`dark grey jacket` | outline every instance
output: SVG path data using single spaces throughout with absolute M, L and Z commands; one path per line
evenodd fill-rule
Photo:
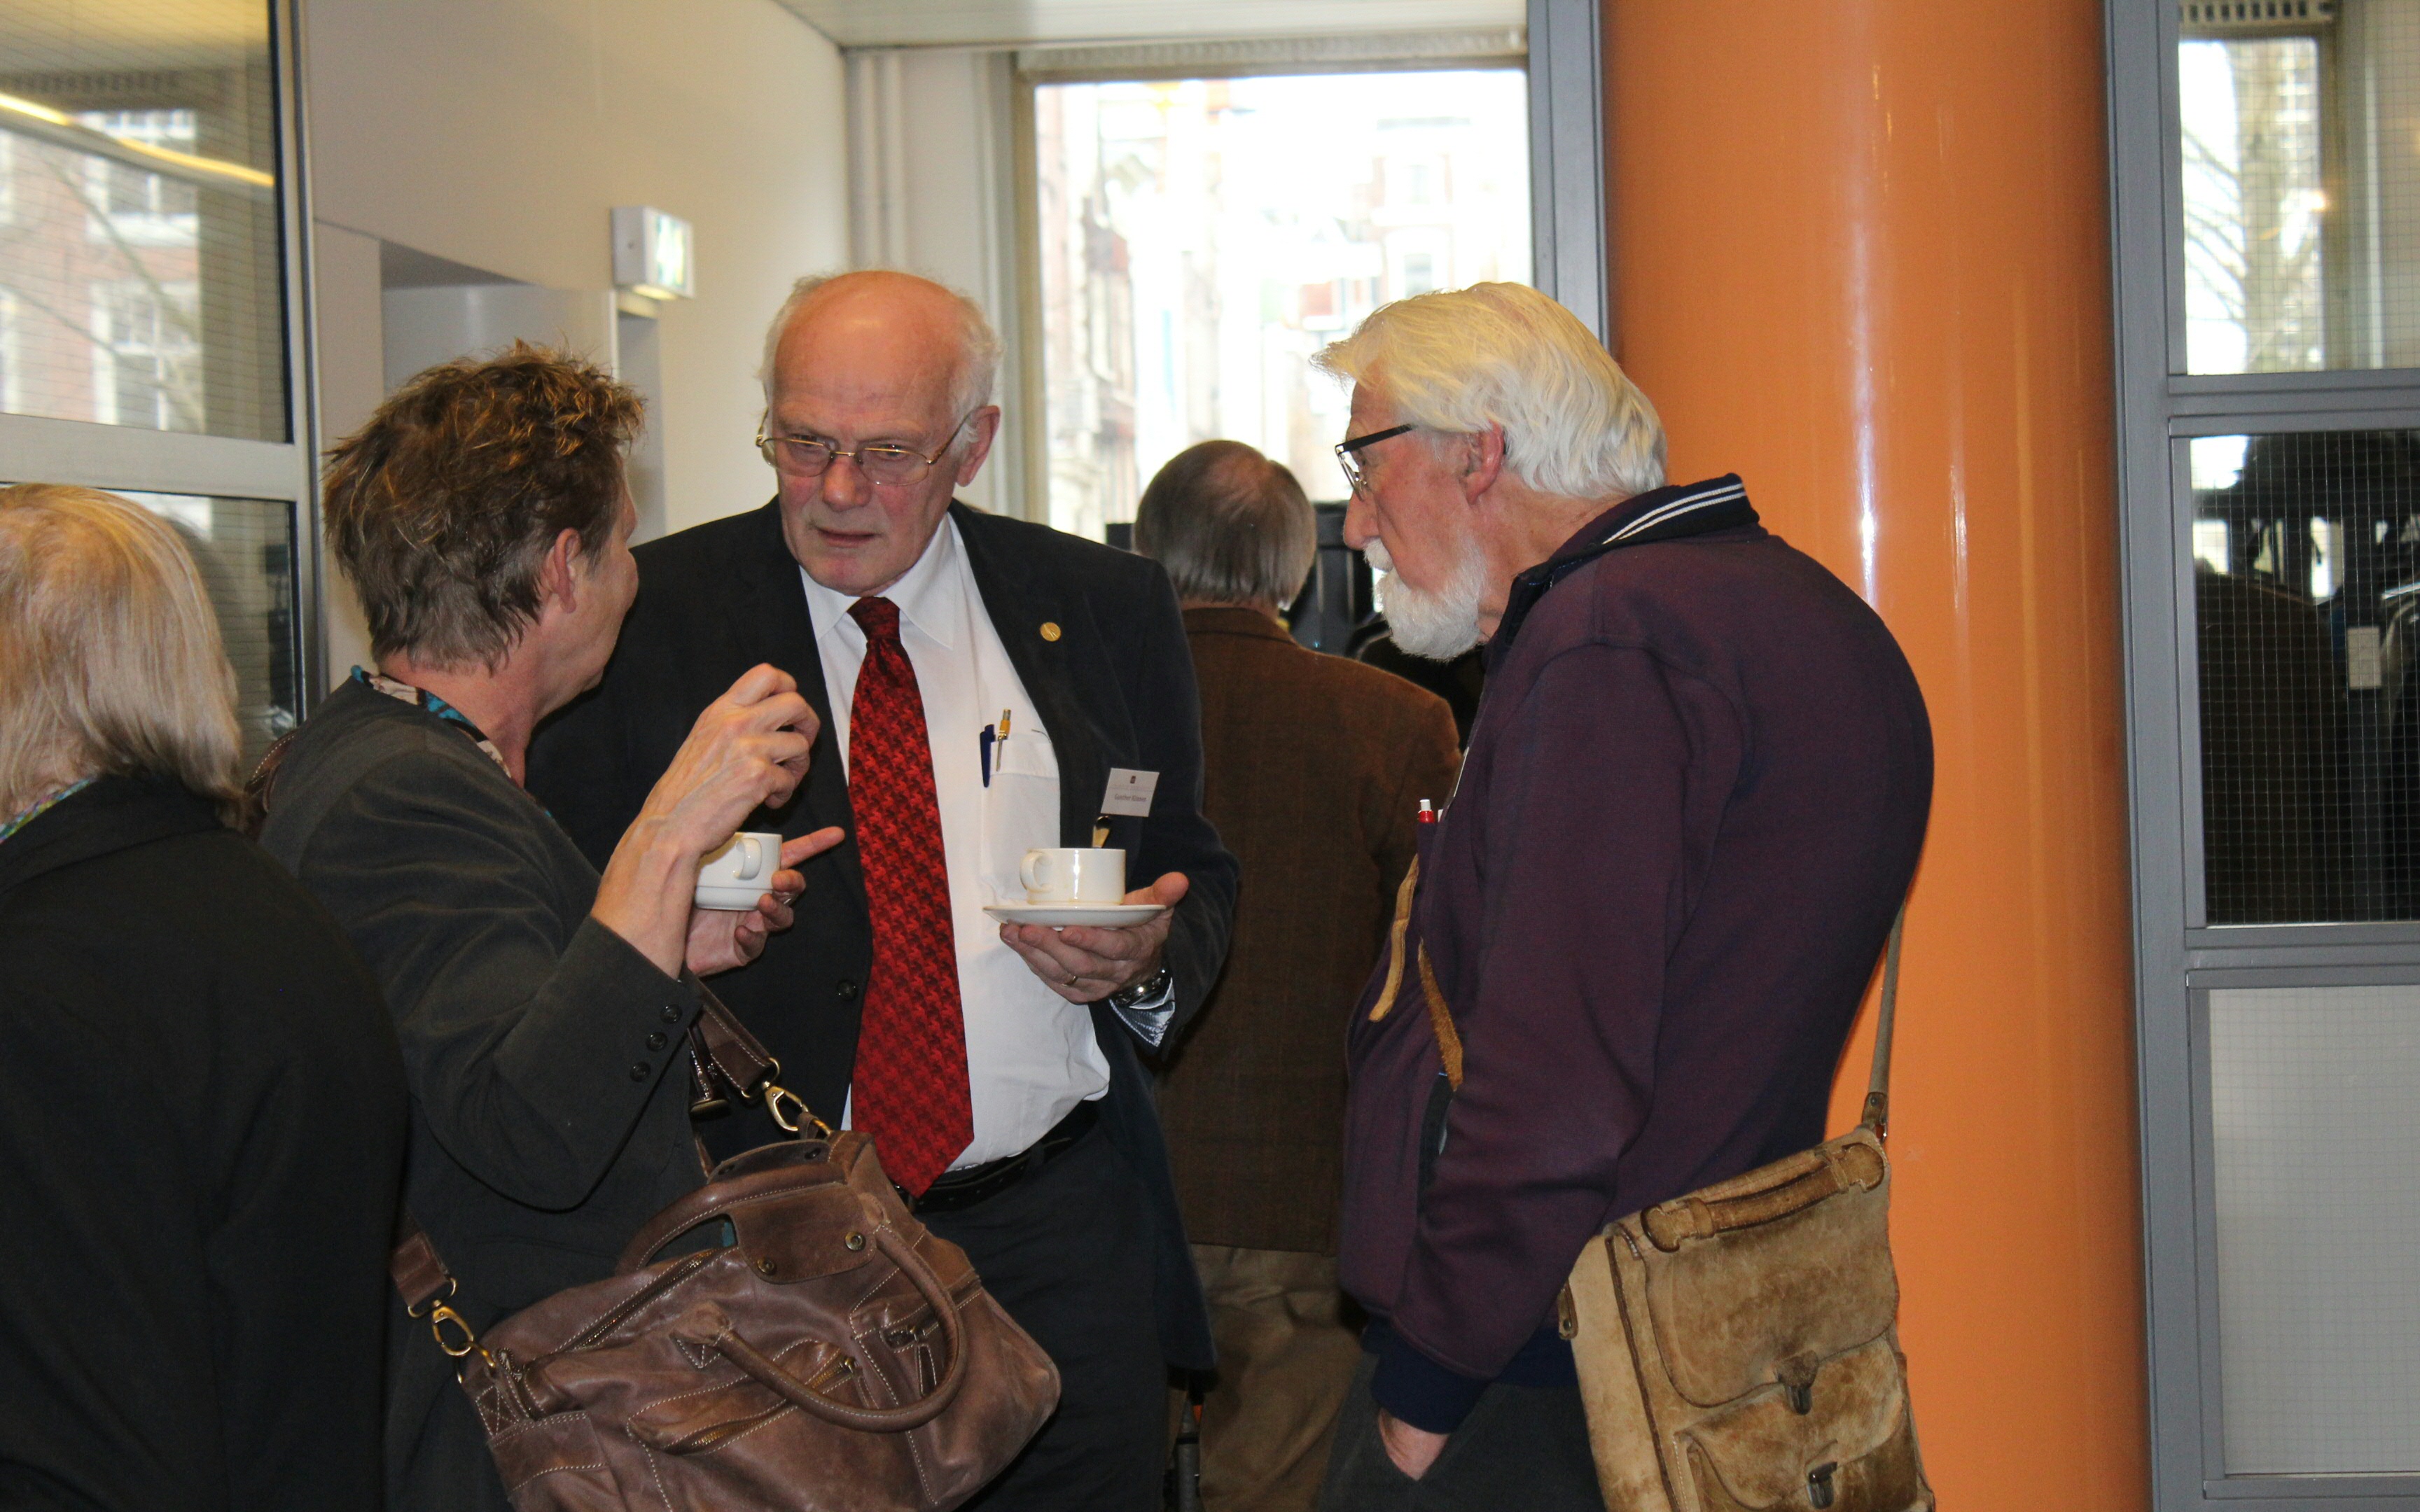
M 413 1100 L 406 1201 L 462 1286 L 454 1304 L 478 1329 L 549 1294 L 608 1275 L 621 1248 L 644 1220 L 701 1182 L 677 1053 L 699 1003 L 695 983 L 668 978 L 621 938 L 589 918 L 598 875 L 555 822 L 457 727 L 355 682 L 335 691 L 312 717 L 281 768 L 262 841 L 336 917 L 382 984 L 396 1023 Z M 425 1327 L 406 1320 L 396 1304 L 390 1344 L 389 1495 L 398 1510 L 506 1506 L 478 1421 Z

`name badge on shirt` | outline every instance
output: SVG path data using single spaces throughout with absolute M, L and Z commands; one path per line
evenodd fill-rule
M 1099 813 L 1105 816 L 1148 817 L 1159 776 L 1158 772 L 1111 768 Z

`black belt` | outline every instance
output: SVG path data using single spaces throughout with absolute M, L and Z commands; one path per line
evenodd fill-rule
M 1005 1192 L 1081 1139 L 1097 1123 L 1099 1099 L 1083 1101 L 1028 1149 L 1007 1157 L 944 1173 L 920 1196 L 902 1194 L 911 1211 L 920 1213 L 954 1211 L 967 1209 Z

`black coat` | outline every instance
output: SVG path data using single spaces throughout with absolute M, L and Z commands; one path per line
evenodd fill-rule
M 329 696 L 287 751 L 261 840 L 338 918 L 380 981 L 397 1025 L 412 1096 L 407 1203 L 460 1284 L 453 1304 L 477 1330 L 557 1291 L 609 1276 L 621 1249 L 646 1220 L 702 1181 L 687 1115 L 690 1094 L 680 1045 L 700 1003 L 693 980 L 669 979 L 631 946 L 589 918 L 599 877 L 565 834 L 459 728 L 354 681 Z M 505 1507 L 478 1419 L 425 1325 L 405 1319 L 397 1303 L 390 1349 L 389 1494 L 397 1509 Z
M 830 824 L 851 828 L 852 840 L 807 864 L 796 927 L 773 937 L 758 962 L 717 979 L 715 989 L 757 1032 L 785 1069 L 784 1082 L 828 1117 L 843 1107 L 851 1079 L 872 941 L 862 872 L 799 567 L 783 538 L 777 503 L 639 548 L 640 591 L 601 687 L 542 729 L 531 753 L 530 784 L 593 858 L 606 856 L 706 705 L 752 666 L 766 661 L 792 674 L 822 720 L 807 780 L 785 809 L 752 814 L 744 827 L 797 836 Z M 1236 866 L 1202 813 L 1202 748 L 1192 665 L 1174 594 L 1156 563 L 1069 534 L 953 504 L 971 572 L 1012 663 L 1049 733 L 1060 766 L 1063 845 L 1085 846 L 1112 765 L 1161 773 L 1150 817 L 1119 821 L 1110 843 L 1128 849 L 1130 878 L 1186 872 L 1192 888 L 1176 912 L 1166 953 L 1178 988 L 1170 1041 L 1200 1007 L 1223 962 L 1235 892 Z M 1211 1342 L 1137 1038 L 1111 1009 L 1094 1004 L 1091 1017 L 1112 1073 L 1103 1120 L 1151 1193 L 1162 1346 L 1172 1365 L 1207 1367 Z M 708 1127 L 719 1154 L 777 1136 L 760 1113 Z
M 0 1505 L 144 1512 L 376 1508 L 380 1504 L 380 1363 L 389 1288 L 384 1273 L 403 1155 L 406 1099 L 402 1068 L 376 983 L 331 918 L 257 849 L 223 826 L 209 805 L 173 784 L 112 777 L 70 796 L 0 844 Z

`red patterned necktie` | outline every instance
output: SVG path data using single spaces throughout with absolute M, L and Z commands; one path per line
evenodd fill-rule
M 898 608 L 887 599 L 865 596 L 849 609 L 868 642 L 851 705 L 847 784 L 872 922 L 873 956 L 854 1071 L 851 1122 L 876 1136 L 886 1173 L 908 1192 L 920 1195 L 972 1141 L 965 1031 L 947 872 L 926 726 L 917 677 L 900 639 Z

